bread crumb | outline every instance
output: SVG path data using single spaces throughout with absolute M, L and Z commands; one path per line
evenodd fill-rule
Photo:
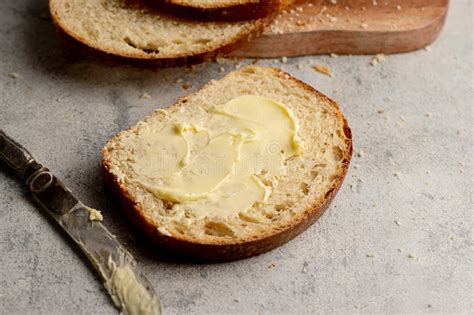
M 411 259 L 416 259 L 417 258 L 414 254 L 410 253 L 406 256 Z
M 302 273 L 307 273 L 307 271 L 308 271 L 306 266 L 303 266 L 302 271 Z
M 150 94 L 149 94 L 145 92 L 141 95 L 142 100 L 143 99 L 150 99 L 151 98 Z
M 366 257 L 370 258 L 374 258 L 375 256 L 376 255 L 372 253 L 368 253 L 367 252 Z
M 233 301 L 237 303 L 241 301 L 240 300 L 239 298 L 234 298 Z
M 184 83 L 182 86 L 182 88 L 186 90 L 190 88 L 192 86 L 188 83 Z
M 424 115 L 429 118 L 430 118 L 432 114 L 429 112 Z
M 167 115 L 167 112 L 163 109 L 160 108 L 156 110 L 156 111 L 165 115 Z
M 384 111 L 384 108 L 379 108 L 377 111 L 377 113 L 381 114 L 384 113 L 385 109 Z
M 396 220 L 394 220 L 394 222 L 397 226 L 401 226 L 401 225 L 400 221 Z
M 338 58 L 338 55 L 334 53 L 331 53 L 330 56 L 332 58 Z
M 285 56 L 284 55 L 281 59 L 281 61 L 284 65 L 285 64 L 288 62 L 288 58 Z
M 366 23 L 361 23 L 360 26 L 362 29 L 367 29 L 368 28 L 368 24 Z
M 403 249 L 401 248 L 396 249 L 400 252 L 403 252 Z
M 337 5 L 337 2 L 339 1 L 335 0 L 330 0 L 330 3 L 334 5 Z
M 157 230 L 162 234 L 166 236 L 170 237 L 173 235 L 164 227 L 159 227 Z
M 431 47 L 432 46 L 428 45 L 424 47 L 424 50 L 427 51 L 431 51 Z
M 331 77 L 335 77 L 334 76 L 331 70 L 328 66 L 320 65 L 321 64 L 317 64 L 313 66 L 314 70 L 316 70 L 316 71 Z
M 179 78 L 174 82 L 176 83 L 180 83 L 184 82 L 184 79 L 180 78 Z
M 401 175 L 400 176 L 400 172 L 396 171 L 393 175 L 399 179 L 400 179 Z
M 364 158 L 365 154 L 364 150 L 360 149 L 358 153 L 358 157 L 362 158 L 363 156 Z
M 385 58 L 385 55 L 383 54 L 378 54 L 374 56 L 371 62 L 371 65 L 374 66 L 375 66 L 384 62 Z
M 225 68 L 224 67 L 220 67 L 219 70 L 221 72 L 225 72 Z
M 397 7 L 397 10 L 401 10 L 402 9 L 401 5 L 397 5 L 396 9 Z
M 101 211 L 95 209 L 89 208 L 89 219 L 91 222 L 96 221 L 103 221 L 103 214 L 102 216 Z
M 15 79 L 17 79 L 21 76 L 18 73 L 14 72 L 9 72 L 4 74 L 9 77 Z

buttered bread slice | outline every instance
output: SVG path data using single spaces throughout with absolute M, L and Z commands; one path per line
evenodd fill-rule
M 212 260 L 233 260 L 258 254 L 272 249 L 288 241 L 303 231 L 321 215 L 338 190 L 346 173 L 352 153 L 351 132 L 336 103 L 307 85 L 276 69 L 250 66 L 233 72 L 218 81 L 212 81 L 199 91 L 181 99 L 168 109 L 159 109 L 138 124 L 118 134 L 107 143 L 102 152 L 105 184 L 119 197 L 131 218 L 159 244 L 186 255 Z
M 104 55 L 119 57 L 128 61 L 164 66 L 191 64 L 200 62 L 231 50 L 242 41 L 260 33 L 270 18 L 262 18 L 239 22 L 201 22 L 194 20 L 183 19 L 154 10 L 137 0 L 49 0 L 49 7 L 53 21 L 63 32 L 75 40 Z

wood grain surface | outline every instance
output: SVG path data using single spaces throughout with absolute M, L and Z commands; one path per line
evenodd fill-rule
M 341 54 L 353 54 L 398 53 L 410 51 L 422 48 L 434 41 L 443 27 L 447 12 L 449 0 L 308 0 L 292 5 L 283 11 L 259 38 L 245 44 L 238 50 L 231 54 L 235 56 L 258 57 L 275 57 L 334 53 Z

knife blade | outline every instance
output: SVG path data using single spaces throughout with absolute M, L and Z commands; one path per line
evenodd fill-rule
M 86 206 L 73 195 L 72 191 L 65 186 L 50 170 L 39 164 L 25 148 L 8 136 L 0 128 L 0 159 L 24 180 L 33 198 L 66 232 L 88 258 L 103 280 L 106 288 L 116 307 L 125 314 L 161 314 L 161 304 L 152 286 L 137 266 L 135 259 L 115 238 L 100 221 L 92 220 L 95 210 Z

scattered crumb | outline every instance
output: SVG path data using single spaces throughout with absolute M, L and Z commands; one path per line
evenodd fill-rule
M 368 24 L 366 23 L 361 23 L 360 26 L 362 29 L 367 29 L 368 28 Z
M 383 63 L 385 59 L 385 55 L 383 54 L 378 54 L 374 56 L 371 62 L 372 67 L 373 66 L 377 66 L 379 64 Z
M 307 271 L 308 271 L 306 266 L 305 265 L 302 269 L 302 273 L 307 273 Z
M 330 0 L 330 3 L 334 5 L 337 5 L 337 2 L 339 1 L 335 0 Z
M 401 248 L 396 249 L 400 252 L 403 252 L 403 249 Z
M 377 113 L 381 114 L 385 112 L 384 108 L 379 108 L 377 111 Z
M 357 187 L 356 184 L 350 184 L 350 186 L 351 190 L 356 192 L 357 191 Z
M 314 70 L 321 73 L 331 77 L 335 77 L 334 76 L 331 70 L 328 66 L 320 65 L 321 64 L 317 64 L 313 66 Z
M 376 255 L 372 253 L 368 253 L 367 255 L 366 253 L 366 257 L 370 258 L 374 258 L 375 256 Z
M 428 113 L 425 114 L 426 117 L 430 118 L 432 114 L 428 112 Z
M 424 47 L 424 50 L 427 51 L 431 51 L 431 47 L 432 46 L 428 45 Z
M 162 234 L 166 236 L 170 237 L 173 235 L 164 227 L 159 227 L 157 230 Z
M 179 83 L 181 83 L 185 81 L 183 80 L 185 79 L 179 78 L 174 82 Z
M 151 98 L 150 94 L 149 94 L 145 92 L 141 95 L 142 100 L 143 99 L 150 99 Z
M 196 67 L 196 65 L 192 65 L 187 67 L 183 70 L 187 73 L 193 73 Z
M 401 225 L 400 221 L 396 220 L 394 222 L 397 226 L 401 226 Z
M 288 58 L 285 56 L 284 55 L 281 59 L 281 61 L 284 65 L 285 64 L 288 62 Z
M 416 259 L 417 258 L 414 254 L 410 253 L 406 256 L 411 259 Z
M 188 83 L 184 83 L 182 86 L 182 88 L 186 90 L 190 88 L 192 86 Z
M 233 301 L 237 303 L 241 301 L 240 300 L 239 298 L 234 298 Z
M 164 110 L 160 108 L 161 109 L 157 109 L 156 111 L 161 113 L 165 115 L 167 115 L 167 112 Z
M 396 171 L 396 173 L 395 171 L 393 175 L 399 179 L 401 178 L 401 175 L 399 171 Z
M 361 149 L 360 151 L 359 149 L 358 156 L 358 157 L 362 157 L 361 158 L 365 156 L 365 152 Z
M 330 56 L 332 58 L 338 58 L 338 55 L 334 53 L 331 53 Z
M 14 72 L 8 72 L 10 73 L 5 73 L 5 75 L 9 77 L 14 79 L 18 79 L 20 76 L 18 73 Z
M 403 8 L 399 5 L 398 4 L 396 8 L 398 9 L 396 10 L 401 10 Z
M 89 219 L 91 222 L 94 221 L 102 221 L 103 219 L 103 214 L 102 216 L 101 211 L 94 209 L 90 208 L 89 211 Z
M 302 64 L 301 63 L 297 63 L 296 66 L 297 69 L 302 69 Z
M 221 72 L 225 72 L 225 68 L 224 67 L 220 67 L 219 70 Z

